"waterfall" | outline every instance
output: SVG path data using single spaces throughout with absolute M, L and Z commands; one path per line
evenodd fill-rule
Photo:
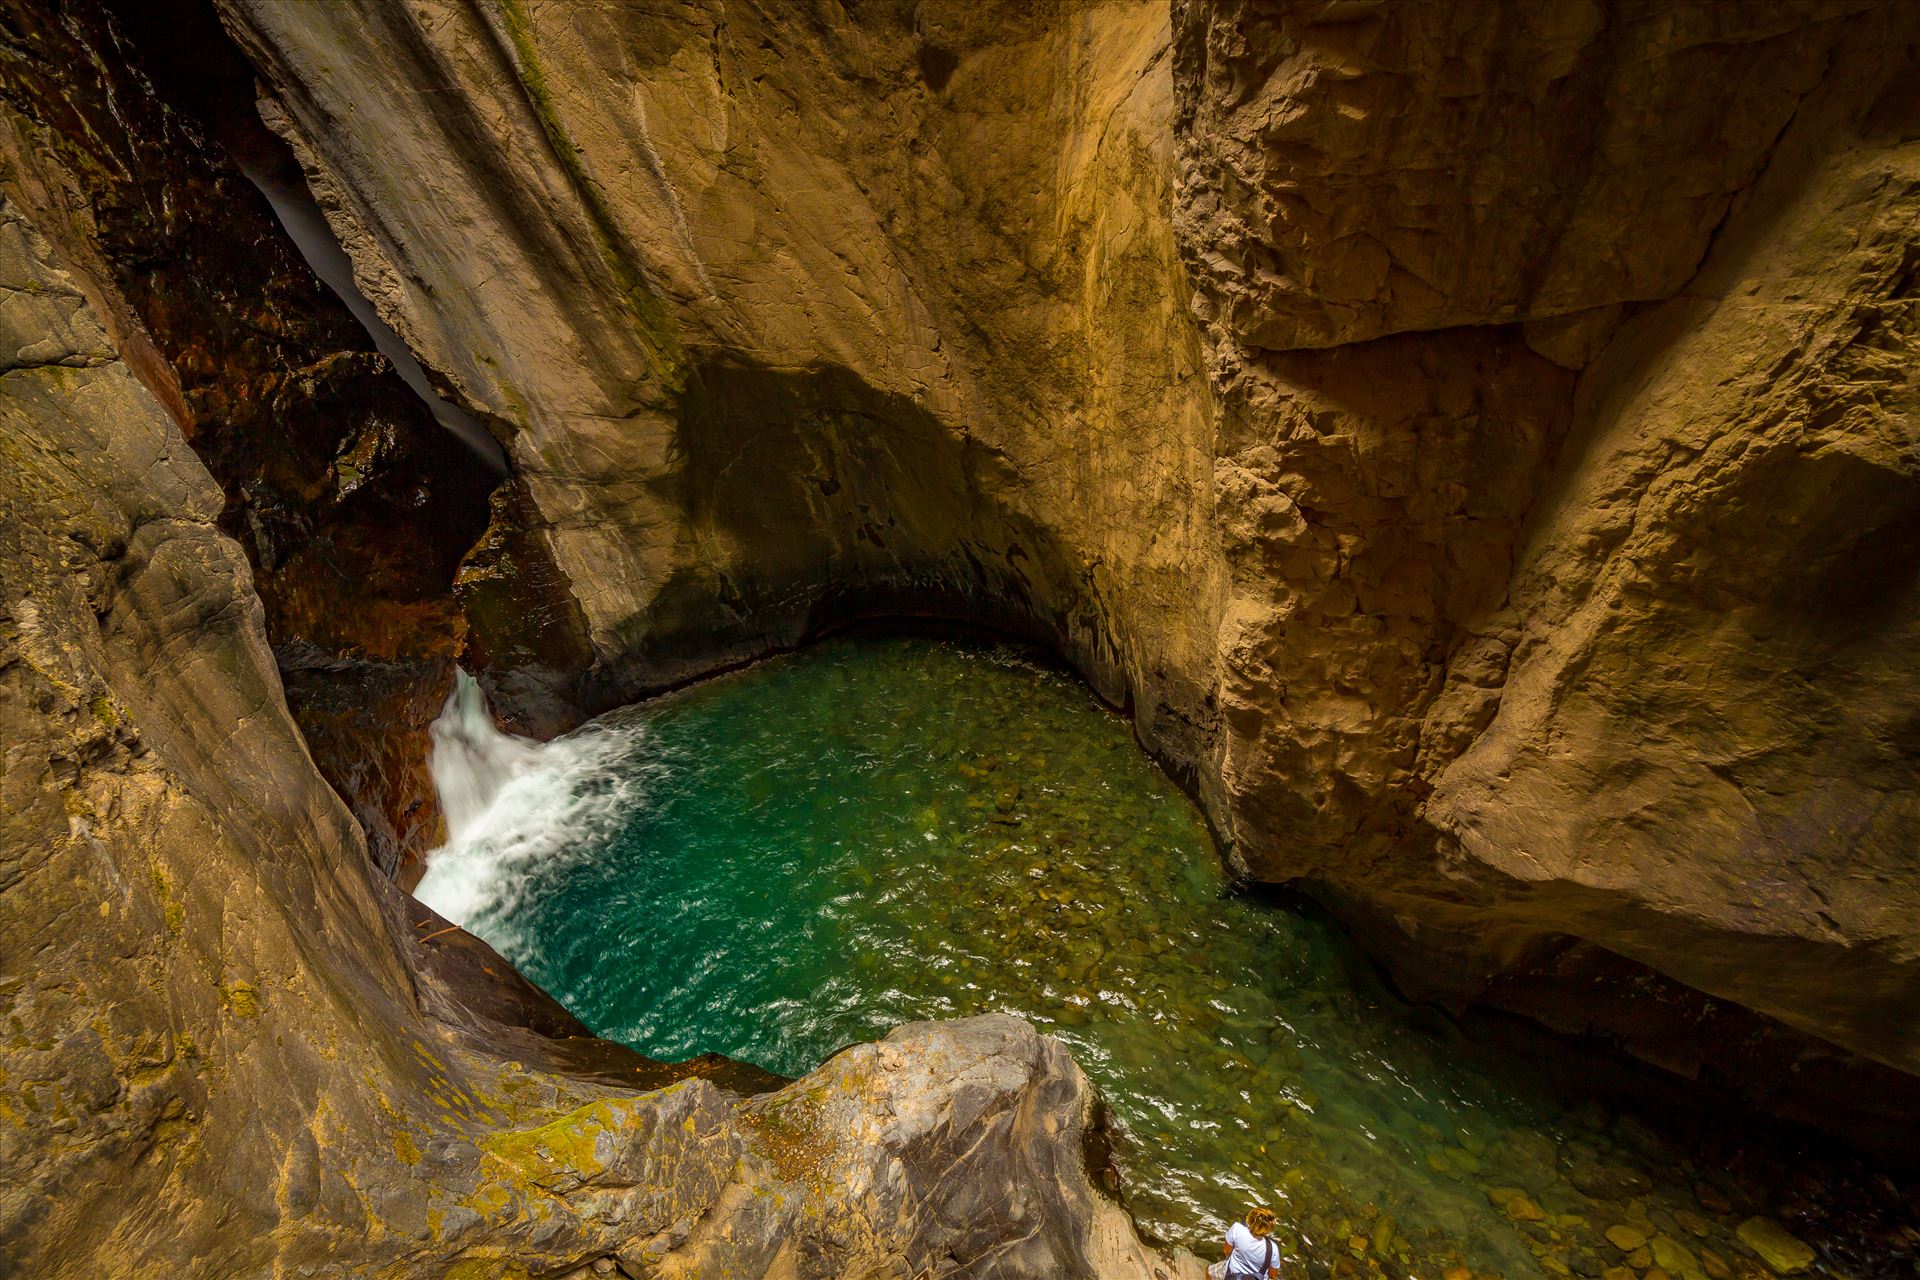
M 532 770 L 541 755 L 542 745 L 534 740 L 503 732 L 494 725 L 483 690 L 472 676 L 457 667 L 455 683 L 439 717 L 429 726 L 432 740 L 429 767 L 453 845 L 474 831 L 503 789 L 513 778 Z
M 445 917 L 479 934 L 511 958 L 524 956 L 539 940 L 516 936 L 510 922 L 511 908 L 537 875 L 562 873 L 571 857 L 639 798 L 648 766 L 639 756 L 644 735 L 640 722 L 615 714 L 547 743 L 504 732 L 494 724 L 483 690 L 465 670 L 457 670 L 454 687 L 431 729 L 429 767 L 448 828 L 448 841 L 427 855 L 427 869 L 413 895 Z

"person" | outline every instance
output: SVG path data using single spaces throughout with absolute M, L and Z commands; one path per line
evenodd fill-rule
M 1244 1223 L 1236 1223 L 1225 1233 L 1224 1268 L 1221 1274 L 1229 1280 L 1278 1280 L 1280 1271 L 1277 1265 L 1278 1251 L 1272 1236 L 1277 1219 L 1269 1208 L 1258 1206 L 1248 1209 Z

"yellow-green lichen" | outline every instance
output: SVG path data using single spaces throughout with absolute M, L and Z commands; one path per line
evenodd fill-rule
M 242 981 L 227 986 L 223 992 L 227 1006 L 235 1016 L 251 1019 L 259 1016 L 261 1010 L 258 995 L 255 988 L 249 983 Z
M 513 1198 L 506 1186 L 498 1181 L 483 1181 L 473 1193 L 460 1199 L 461 1206 L 482 1218 L 493 1218 L 503 1214 L 512 1202 Z
M 776 1099 L 764 1109 L 742 1113 L 742 1131 L 750 1146 L 771 1164 L 776 1175 L 785 1182 L 802 1184 L 817 1194 L 825 1193 L 828 1166 L 837 1153 L 838 1144 L 825 1126 L 821 1100 L 825 1091 L 818 1088 Z
M 526 1280 L 530 1273 L 522 1263 L 502 1258 L 476 1257 L 461 1260 L 451 1265 L 443 1274 L 443 1280 Z
M 616 1102 L 605 1100 L 582 1107 L 542 1126 L 492 1135 L 482 1139 L 479 1146 L 519 1180 L 542 1186 L 556 1174 L 569 1174 L 583 1178 L 597 1175 L 606 1167 L 595 1151 L 599 1135 L 621 1127 L 621 1109 Z
M 164 924 L 168 933 L 177 938 L 184 934 L 185 906 L 173 896 L 171 883 L 164 869 L 158 862 L 151 866 L 151 876 L 156 895 L 160 900 Z

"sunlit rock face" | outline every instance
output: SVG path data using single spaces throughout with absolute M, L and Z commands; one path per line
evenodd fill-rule
M 470 398 L 509 425 L 525 521 L 582 610 L 601 701 L 794 636 L 839 610 L 921 607 L 1017 621 L 1052 635 L 1108 694 L 1130 700 L 1146 741 L 1189 774 L 1254 875 L 1309 883 L 1364 928 L 1410 989 L 1460 997 L 1582 938 L 1886 1064 L 1916 1068 L 1912 763 L 1900 692 L 1913 686 L 1905 564 L 1913 502 L 1910 129 L 1900 98 L 1916 18 L 1901 6 L 1424 6 L 1196 3 L 1057 6 L 321 6 L 230 0 L 223 10 L 267 79 L 269 116 L 302 153 L 371 297 Z
M 1470 989 L 1477 971 L 1515 966 L 1552 934 L 1583 938 L 1891 1065 L 1918 1067 L 1912 734 L 1916 408 L 1912 13 L 1884 6 L 1518 6 L 1469 10 L 1180 5 L 1181 232 L 1219 388 L 1220 523 L 1236 578 L 1222 635 L 1225 771 L 1234 835 L 1259 874 L 1311 878 L 1376 929 L 1408 935 L 1388 952 L 1414 989 Z
M 1602 308 L 1673 297 L 1694 277 L 1732 205 L 1768 164 L 1786 126 L 1831 69 L 1829 58 L 1870 5 L 1817 3 L 1767 5 L 1487 5 L 1460 12 L 1418 6 L 1400 15 L 1379 4 L 1273 4 L 1252 0 L 1175 3 L 1181 100 L 1183 242 L 1203 258 L 1194 281 L 1208 319 L 1245 349 L 1284 351 L 1356 344 L 1396 333 L 1521 322 L 1536 325 L 1528 336 L 1577 369 L 1578 345 L 1544 322 Z
M 851 611 L 932 609 L 1041 629 L 1115 699 L 1132 696 L 1144 735 L 1187 762 L 1207 758 L 1214 619 L 1223 582 L 1211 520 L 1211 400 L 1172 227 L 1173 107 L 1166 10 L 1157 6 L 713 5 L 653 6 L 233 6 L 229 19 L 273 87 L 267 114 L 304 156 L 370 298 L 473 402 L 512 427 L 511 452 L 530 518 L 582 610 L 601 689 L 575 695 L 597 704 L 777 643 Z M 318 75 L 320 64 L 365 68 L 352 77 Z

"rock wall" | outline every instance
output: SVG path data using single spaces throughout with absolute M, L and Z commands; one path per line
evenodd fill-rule
M 476 941 L 451 936 L 372 868 L 361 825 L 319 771 L 292 714 L 268 632 L 314 616 L 261 600 L 309 579 L 230 535 L 237 494 L 317 542 L 354 526 L 322 519 L 342 493 L 290 483 L 312 459 L 355 461 L 359 434 L 316 444 L 312 432 L 374 396 L 341 369 L 340 397 L 317 395 L 280 361 L 313 334 L 304 278 L 279 244 L 187 278 L 199 252 L 177 240 L 137 273 L 121 251 L 154 233 L 202 234 L 163 193 L 188 191 L 134 146 L 149 93 L 109 16 L 88 3 L 0 14 L 0 728 L 0 1022 L 0 1273 L 42 1276 L 548 1276 L 612 1260 L 681 1275 L 722 1247 L 797 1276 L 893 1275 L 927 1257 L 956 1274 L 1171 1277 L 1174 1266 L 1139 1247 L 1121 1210 L 1091 1192 L 1081 1145 L 1094 1120 L 1091 1090 L 1062 1049 L 1009 1018 L 905 1030 L 749 1107 L 743 1094 L 768 1083 L 719 1061 L 658 1065 L 595 1040 Z M 808 1142 L 819 1167 L 795 1166 L 783 1141 L 819 1116 L 842 1141 Z M 226 337 L 191 325 L 218 316 L 269 354 L 225 365 Z M 259 472 L 224 486 L 213 463 L 254 458 Z M 250 277 L 267 282 L 279 309 L 246 306 Z M 1006 1206 L 998 1219 L 967 1212 L 977 1196 Z M 220 174 L 198 196 L 218 208 Z M 360 583 L 372 606 L 386 581 Z
M 350 804 L 380 868 L 392 871 L 445 837 L 425 771 L 426 727 L 444 700 L 467 625 L 451 588 L 459 563 L 489 522 L 488 494 L 500 478 L 430 417 L 340 302 L 305 264 L 263 197 L 231 158 L 297 195 L 300 173 L 253 112 L 250 71 L 210 13 L 132 5 L 79 4 L 25 8 L 11 15 L 0 57 L 0 90 L 13 114 L 21 159 L 61 191 L 72 227 L 46 225 L 91 262 L 142 372 L 224 494 L 218 525 L 246 551 L 294 716 L 324 775 Z
M 1496 975 L 1550 972 L 1553 951 L 1576 938 L 1758 1012 L 1785 1054 L 1919 1069 L 1914 896 L 1908 544 L 1913 506 L 1912 135 L 1898 91 L 1915 69 L 1913 11 L 1863 3 L 1394 6 L 1236 3 L 868 6 L 683 3 L 612 9 L 485 0 L 395 7 L 223 0 L 230 23 L 267 80 L 267 114 L 300 151 L 369 292 L 437 368 L 512 429 L 523 539 L 546 550 L 585 619 L 595 706 L 875 607 L 989 616 L 1050 635 L 1184 773 L 1255 876 L 1306 884 L 1343 912 L 1414 993 L 1471 999 Z
M 1211 412 L 1172 227 L 1172 83 L 1163 8 L 1126 4 L 1045 9 L 701 3 L 629 7 L 442 3 L 424 7 L 235 5 L 231 24 L 274 88 L 265 111 L 301 153 L 370 298 L 471 401 L 506 424 L 527 518 L 583 613 L 596 670 L 577 701 L 598 707 L 867 611 L 938 611 L 1037 630 L 1073 657 L 1108 696 L 1133 699 L 1143 733 L 1181 760 L 1205 759 L 1214 603 L 1222 586 L 1208 512 Z M 498 703 L 537 715 L 492 679 Z
M 1908 530 L 1916 506 L 1912 243 L 1917 217 L 1911 104 L 1916 17 L 1902 6 L 1470 6 L 1456 11 L 1218 5 L 1181 7 L 1182 225 L 1221 400 L 1220 456 L 1262 527 L 1228 543 L 1239 572 L 1226 641 L 1226 780 L 1238 843 L 1262 875 L 1315 880 L 1389 943 L 1405 986 L 1470 993 L 1486 971 L 1513 969 L 1557 935 L 1584 939 L 1891 1066 L 1917 1069 L 1913 769 L 1901 689 L 1914 685 Z M 1224 528 L 1251 523 L 1225 502 Z
M 580 1065 L 559 1045 L 474 1013 L 501 1002 L 457 987 L 403 939 L 417 909 L 384 910 L 356 823 L 315 770 L 287 711 L 243 552 L 216 528 L 222 494 L 160 404 L 121 358 L 84 285 L 24 216 L 11 156 L 0 220 L 7 474 L 1 492 L 0 722 L 8 726 L 0 963 L 9 1035 L 0 1082 L 0 1261 L 27 1275 L 530 1276 L 618 1257 L 643 1274 L 705 1274 L 714 1256 L 751 1257 L 798 1276 L 887 1275 L 931 1257 L 949 1274 L 1171 1277 L 1175 1266 L 1140 1248 L 1121 1210 L 1090 1191 L 1082 1149 L 1093 1094 L 1065 1051 L 1009 1017 L 904 1029 L 751 1106 L 696 1074 L 639 1063 L 641 1091 L 553 1068 Z
M 931 1256 L 993 1274 L 1145 1274 L 1155 1265 L 1074 1178 L 1085 1087 L 1054 1050 L 1001 1024 L 915 1032 L 827 1067 L 832 1132 L 867 1132 L 817 1174 L 795 1164 L 777 1108 L 597 1047 L 530 992 L 489 983 L 484 953 L 450 959 L 367 862 L 364 832 L 404 847 L 419 737 L 365 779 L 344 771 L 404 702 L 417 722 L 459 643 L 524 726 L 544 728 L 867 612 L 925 612 L 997 622 L 1049 638 L 1182 770 L 1254 875 L 1305 884 L 1342 911 L 1410 991 L 1501 1002 L 1711 1075 L 1716 1029 L 1740 1028 L 1730 1071 L 1788 1063 L 1871 1134 L 1920 1067 L 1913 847 L 1915 291 L 1917 10 L 1895 5 L 918 4 L 648 3 L 617 7 L 488 0 L 314 4 L 220 0 L 263 83 L 262 114 L 295 150 L 371 297 L 432 369 L 509 442 L 514 475 L 420 521 L 411 482 L 446 480 L 356 336 L 318 320 L 312 289 L 211 147 L 162 111 L 84 3 L 5 13 L 4 442 L 0 723 L 8 727 L 0 968 L 10 1027 L 0 1086 L 0 1249 L 31 1274 L 551 1272 L 607 1255 L 676 1275 L 780 1237 L 800 1274 L 861 1274 Z M 942 1235 L 943 1205 L 1009 1169 L 1033 1172 L 1038 1234 Z M 223 230 L 249 271 L 181 273 L 212 255 L 180 195 L 236 208 Z M 438 551 L 416 563 L 353 535 L 398 522 Z M 837 1236 L 805 1224 L 823 1205 L 862 1226 Z M 969 1148 L 991 1154 L 978 1178 L 940 1172 Z M 1782 1106 L 1822 1119 L 1803 1085 Z
M 13 152 L 6 166 L 5 444 L 4 721 L 8 727 L 3 968 L 8 1018 L 0 1234 L 10 1266 L 38 1274 L 125 1273 L 139 1260 L 265 1263 L 281 1196 L 341 1230 L 366 1221 L 357 1187 L 375 1185 L 348 1152 L 385 1134 L 377 1093 L 424 1095 L 430 1070 L 396 1026 L 371 1035 L 356 1023 L 405 1002 L 409 983 L 371 895 L 358 828 L 313 767 L 287 713 L 243 553 L 215 528 L 222 495 L 160 404 L 122 358 L 83 282 L 28 220 L 22 201 L 33 186 Z M 333 1170 L 323 1175 L 317 1151 L 349 1134 Z

